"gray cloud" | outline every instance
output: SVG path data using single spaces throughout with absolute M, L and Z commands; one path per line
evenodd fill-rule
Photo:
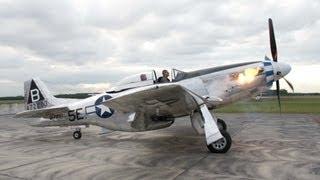
M 22 94 L 22 90 L 16 90 L 21 87 L 24 80 L 34 76 L 40 77 L 55 86 L 74 87 L 73 91 L 80 90 L 85 85 L 87 91 L 90 84 L 113 83 L 124 76 L 154 67 L 164 66 L 185 69 L 199 68 L 224 64 L 263 59 L 265 54 L 270 54 L 267 27 L 267 18 L 273 17 L 276 33 L 280 59 L 293 64 L 315 65 L 320 63 L 319 57 L 318 44 L 320 40 L 320 16 L 318 12 L 320 5 L 318 0 L 270 1 L 206 1 L 179 0 L 175 1 L 156 1 L 140 0 L 136 1 L 114 0 L 105 1 L 101 0 L 91 1 L 82 0 L 76 1 L 47 1 L 43 0 L 21 1 L 0 1 L 0 87 L 0 96 Z

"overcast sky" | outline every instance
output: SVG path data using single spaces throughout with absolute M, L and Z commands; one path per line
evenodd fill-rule
M 287 77 L 294 85 L 297 92 L 320 92 L 319 74 L 320 68 L 320 0 L 289 0 L 249 1 L 208 0 L 204 1 L 194 0 L 164 0 L 158 1 L 148 0 L 97 0 L 50 1 L 46 0 L 0 0 L 0 96 L 23 95 L 23 82 L 32 77 L 38 77 L 44 81 L 54 93 L 88 92 L 103 91 L 125 76 L 158 67 L 173 67 L 184 70 L 197 69 L 213 66 L 249 61 L 262 60 L 266 54 L 270 56 L 267 22 L 268 17 L 273 18 L 279 55 L 279 61 L 290 63 L 293 69 Z M 287 87 L 283 81 L 283 88 Z

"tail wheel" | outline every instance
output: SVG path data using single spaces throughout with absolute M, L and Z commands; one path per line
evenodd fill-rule
M 215 153 L 225 153 L 230 149 L 232 142 L 232 140 L 228 132 L 222 129 L 220 129 L 220 132 L 222 135 L 224 137 L 215 142 L 210 144 L 211 145 L 207 145 L 207 146 L 210 151 L 210 152 Z
M 226 131 L 227 130 L 227 126 L 225 122 L 224 121 L 224 120 L 218 118 L 217 120 L 217 124 L 219 128 L 219 130 L 223 130 Z
M 82 135 L 81 132 L 82 131 L 74 131 L 73 136 L 74 139 L 80 139 Z

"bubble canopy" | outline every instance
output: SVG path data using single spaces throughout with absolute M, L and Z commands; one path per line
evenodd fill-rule
M 162 72 L 160 71 L 152 70 L 150 71 L 144 72 L 128 76 L 119 81 L 109 92 L 115 91 L 115 92 L 133 88 L 145 86 L 150 85 L 157 83 L 157 79 L 162 76 Z M 172 82 L 179 80 L 179 77 L 185 72 L 175 69 L 171 69 L 170 77 L 169 77 Z

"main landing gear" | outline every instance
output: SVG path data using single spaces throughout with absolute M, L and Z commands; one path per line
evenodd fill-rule
M 219 118 L 217 120 L 217 125 L 221 134 L 224 137 L 220 139 L 219 140 L 208 145 L 207 146 L 210 152 L 215 153 L 225 153 L 230 149 L 232 142 L 232 141 L 231 137 L 227 131 L 227 126 L 224 120 L 223 120 Z
M 232 141 L 231 137 L 227 131 L 226 132 L 227 127 L 226 123 L 221 119 L 217 119 L 213 113 L 212 115 L 205 104 L 203 104 L 199 106 L 199 107 L 202 119 L 204 123 L 204 131 L 206 139 L 207 147 L 211 153 L 225 153 L 230 149 L 232 142 Z
M 76 129 L 73 133 L 73 138 L 76 139 L 80 139 L 82 135 L 81 130 L 81 128 L 76 128 Z
M 216 153 L 225 153 L 230 149 L 232 142 L 232 140 L 228 132 L 222 129 L 220 129 L 220 133 L 222 134 L 223 138 L 219 139 L 219 140 L 208 145 L 207 144 L 207 148 L 211 151 L 209 152 Z

